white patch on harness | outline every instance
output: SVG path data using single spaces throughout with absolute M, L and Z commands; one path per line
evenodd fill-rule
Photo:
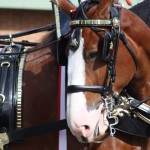
M 60 84 L 60 117 L 59 119 L 61 120 L 66 118 L 66 112 L 65 103 L 66 105 L 65 99 L 66 101 L 65 90 L 66 85 L 65 78 L 65 74 L 66 76 L 65 72 L 66 68 L 65 66 L 61 66 L 61 67 L 60 71 L 61 69 L 60 75 L 61 73 L 60 77 L 61 75 L 60 79 L 61 77 Z M 58 150 L 67 150 L 67 135 L 66 130 L 62 130 L 60 131 L 59 132 L 59 146 Z

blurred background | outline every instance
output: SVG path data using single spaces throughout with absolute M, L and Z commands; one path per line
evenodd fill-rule
M 5 34 L 14 33 L 26 30 L 28 30 L 33 28 L 37 28 L 41 26 L 47 25 L 47 24 L 55 22 L 54 15 L 52 11 L 52 7 L 50 1 L 51 0 L 1 0 L 0 3 L 0 35 Z M 17 40 L 20 40 L 36 41 L 38 42 L 46 33 L 47 32 L 44 32 L 40 33 L 27 36 L 22 37 Z M 129 8 L 133 6 L 138 3 L 142 2 L 142 0 L 120 0 L 120 3 L 122 3 L 124 7 Z M 71 0 L 71 2 L 77 6 L 78 4 L 78 0 Z
M 49 0 L 1 0 L 0 3 L 0 35 L 5 34 L 16 33 L 21 31 L 28 30 L 42 26 L 44 26 L 50 23 L 54 22 L 54 16 L 52 11 L 51 2 L 50 4 Z M 41 38 L 48 32 L 41 32 L 41 33 L 29 35 L 30 36 L 24 36 L 20 38 L 17 38 L 15 39 L 16 41 L 25 40 L 36 42 L 40 41 Z

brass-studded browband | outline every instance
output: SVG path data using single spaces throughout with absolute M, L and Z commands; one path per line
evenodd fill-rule
M 81 27 L 84 26 L 84 27 L 88 26 L 86 27 L 91 26 L 97 26 L 97 27 L 102 26 L 106 26 L 110 27 L 108 26 L 112 27 L 113 26 L 115 28 L 119 28 L 120 24 L 120 22 L 119 18 L 115 17 L 112 19 L 95 19 L 81 20 L 74 20 L 70 21 L 70 25 L 71 27 L 75 27 L 79 26 Z

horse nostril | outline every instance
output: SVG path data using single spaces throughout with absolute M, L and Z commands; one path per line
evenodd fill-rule
M 88 141 L 86 137 L 82 136 L 81 137 L 82 142 L 87 143 Z
M 84 125 L 84 126 L 86 130 L 90 129 L 88 125 Z

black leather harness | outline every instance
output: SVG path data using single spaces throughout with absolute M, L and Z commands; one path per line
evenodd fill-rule
M 24 46 L 34 46 L 37 44 L 26 41 L 18 42 L 13 42 L 12 39 L 13 38 L 35 33 L 45 31 L 49 31 L 55 29 L 55 25 L 54 24 L 50 24 L 50 25 L 39 28 L 11 35 L 11 39 L 9 35 L 1 35 L 0 38 L 5 39 L 5 38 L 9 40 L 1 40 L 0 43 L 3 44 L 9 44 L 7 45 L 2 46 L 1 45 L 2 49 L 0 53 L 0 121 L 0 141 L 1 139 L 0 145 L 0 149 L 3 150 L 3 146 L 6 145 L 11 142 L 14 142 L 22 140 L 26 138 L 33 137 L 39 135 L 45 134 L 51 132 L 62 130 L 67 128 L 67 125 L 66 120 L 57 121 L 52 123 L 42 125 L 29 128 L 22 128 L 22 79 L 24 66 L 25 54 L 27 53 L 36 51 L 56 43 L 59 40 L 55 40 L 48 44 L 41 47 L 29 49 L 25 50 Z M 8 147 L 6 146 L 5 146 L 6 149 Z M 20 44 L 15 44 L 18 43 Z
M 3 130 L 5 126 L 6 132 L 9 132 L 15 129 L 16 129 L 16 113 L 17 95 L 18 69 L 18 65 L 20 57 L 19 55 L 6 56 L 2 55 L 0 57 L 0 97 L 0 120 L 4 120 L 0 122 L 0 129 Z M 11 46 L 6 46 L 2 49 L 1 54 L 15 52 L 20 52 L 23 50 L 23 46 L 21 45 L 13 45 Z

